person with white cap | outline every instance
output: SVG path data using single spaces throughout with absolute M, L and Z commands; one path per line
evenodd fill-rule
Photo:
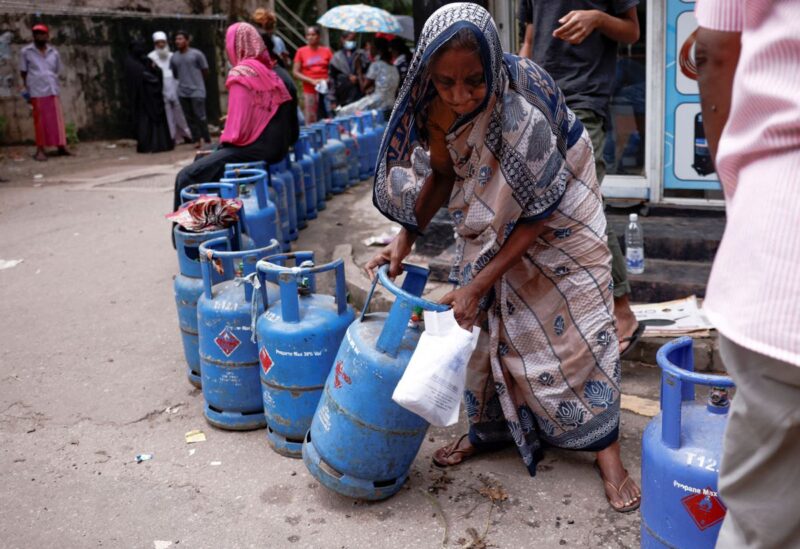
M 166 32 L 158 31 L 151 36 L 155 47 L 148 55 L 149 59 L 163 72 L 163 93 L 166 115 L 171 136 L 177 145 L 181 140 L 192 141 L 192 136 L 180 104 L 177 93 L 178 84 L 170 67 L 170 61 L 173 54 L 169 49 Z

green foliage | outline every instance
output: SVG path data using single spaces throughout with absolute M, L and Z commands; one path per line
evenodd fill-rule
M 72 146 L 78 144 L 79 140 L 76 126 L 74 122 L 69 122 L 65 124 L 65 129 L 66 137 L 68 145 Z

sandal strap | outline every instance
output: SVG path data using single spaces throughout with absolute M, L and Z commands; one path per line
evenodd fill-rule
M 463 453 L 467 451 L 466 449 L 459 449 L 459 447 L 462 442 L 464 438 L 468 436 L 468 433 L 461 436 L 456 442 L 452 444 L 447 446 L 445 451 L 442 456 L 446 458 L 451 456 L 456 453 Z

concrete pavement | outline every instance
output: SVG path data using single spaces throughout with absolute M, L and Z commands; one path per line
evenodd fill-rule
M 172 181 L 184 154 L 136 156 L 125 167 L 74 165 L 64 174 L 48 162 L 53 174 L 37 181 L 24 177 L 0 186 L 0 259 L 25 259 L 20 265 L 0 272 L 0 498 L 0 544 L 4 547 L 163 547 L 216 548 L 239 547 L 333 548 L 540 547 L 638 547 L 639 514 L 620 515 L 609 508 L 589 454 L 549 451 L 536 477 L 531 479 L 513 449 L 479 457 L 446 473 L 430 466 L 432 451 L 466 431 L 464 421 L 452 429 L 431 429 L 404 489 L 395 497 L 380 503 L 355 502 L 325 490 L 306 471 L 301 461 L 282 458 L 267 447 L 264 430 L 244 433 L 215 430 L 202 417 L 202 394 L 186 381 L 171 283 L 177 267 L 164 214 L 170 209 Z M 360 240 L 387 229 L 388 223 L 372 211 L 368 187 L 364 183 L 331 201 L 327 210 L 304 232 L 294 249 L 313 249 L 326 260 L 337 243 L 350 242 L 357 264 L 372 253 Z M 639 478 L 639 440 L 647 418 L 624 410 L 622 443 L 626 463 L 634 478 Z M 657 370 L 630 367 L 624 391 L 649 399 L 657 398 Z M 184 432 L 202 428 L 208 441 L 186 445 Z M 136 454 L 153 453 L 154 459 L 136 464 Z

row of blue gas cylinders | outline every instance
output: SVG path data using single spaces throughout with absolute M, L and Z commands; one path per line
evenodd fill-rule
M 353 309 L 347 305 L 343 261 L 317 266 L 312 252 L 283 253 L 276 238 L 263 247 L 248 241 L 240 223 L 226 230 L 195 234 L 176 228 L 175 233 L 182 276 L 176 278 L 176 297 L 194 294 L 194 312 L 190 298 L 179 304 L 182 320 L 194 313 L 197 328 L 196 369 L 190 374 L 200 377 L 205 403 L 204 414 L 209 424 L 234 431 L 266 427 L 269 445 L 284 456 L 304 457 L 311 472 L 324 484 L 350 496 L 372 499 L 386 498 L 401 487 L 427 430 L 427 422 L 394 404 L 390 396 L 421 334 L 418 327 L 408 325 L 412 309 L 418 302 L 428 276 L 426 270 L 407 266 L 404 287 L 397 289 L 382 270 L 380 278 L 399 297 L 391 313 L 362 314 L 356 321 Z M 374 449 L 347 467 L 342 461 L 352 443 Z M 317 276 L 332 272 L 335 280 L 333 296 L 317 293 Z M 225 182 L 216 184 L 223 194 L 233 192 L 235 185 Z M 441 309 L 440 305 L 424 302 L 426 308 Z M 337 481 L 332 481 L 331 471 L 341 472 Z M 361 416 L 366 423 L 351 418 Z
M 182 323 L 193 314 L 197 344 L 197 374 L 202 381 L 206 420 L 220 428 L 238 430 L 267 427 L 267 441 L 278 454 L 302 458 L 311 474 L 327 487 L 343 495 L 364 499 L 384 499 L 401 489 L 429 426 L 423 419 L 396 405 L 390 397 L 415 349 L 421 330 L 409 320 L 415 307 L 439 311 L 444 307 L 421 299 L 428 271 L 407 264 L 402 288 L 393 284 L 383 266 L 376 279 L 397 297 L 389 313 L 367 313 L 372 291 L 359 318 L 347 304 L 342 260 L 317 267 L 312 252 L 284 253 L 277 238 L 261 246 L 238 225 L 225 230 L 198 234 L 175 230 L 182 276 L 176 279 L 176 297 L 190 297 L 177 303 Z M 649 425 L 643 440 L 642 546 L 647 547 L 712 547 L 726 510 L 717 490 L 717 473 L 728 406 L 727 394 L 722 388 L 732 386 L 728 379 L 693 372 L 691 340 L 683 339 L 664 346 L 657 359 L 663 370 L 662 411 Z M 334 295 L 318 294 L 316 277 L 330 272 L 335 276 Z M 692 388 L 698 384 L 716 386 L 708 405 L 696 402 Z M 235 192 L 240 181 L 215 183 L 221 194 Z
M 201 243 L 198 250 L 204 289 L 197 308 L 205 415 L 210 424 L 226 429 L 252 429 L 266 426 L 269 445 L 282 456 L 302 457 L 310 473 L 326 487 L 349 497 L 376 500 L 391 496 L 401 488 L 424 439 L 428 422 L 394 403 L 391 396 L 421 337 L 418 323 L 409 322 L 413 309 L 443 310 L 443 306 L 420 299 L 428 277 L 427 269 L 405 264 L 402 288 L 393 284 L 384 265 L 375 279 L 396 296 L 389 313 L 368 313 L 375 286 L 370 290 L 364 310 L 358 318 L 346 301 L 343 261 L 316 266 L 312 252 L 280 254 L 277 240 L 261 249 L 235 251 L 237 233 L 233 231 Z M 643 508 L 642 547 L 713 547 L 725 512 L 724 503 L 717 492 L 717 474 L 729 403 L 727 389 L 733 385 L 729 378 L 693 372 L 692 339 L 682 338 L 664 346 L 657 357 L 663 370 L 661 412 L 648 426 L 642 444 Z M 334 296 L 317 293 L 317 276 L 330 272 L 335 275 Z M 694 385 L 713 386 L 708 405 L 695 400 Z M 234 269 L 238 278 L 224 280 L 225 270 Z
M 278 241 L 283 252 L 291 251 L 291 242 L 298 238 L 299 232 L 326 207 L 326 201 L 350 186 L 372 175 L 385 126 L 383 111 L 372 111 L 326 121 L 303 127 L 291 154 L 280 162 L 267 166 L 264 161 L 226 165 L 224 177 L 221 182 L 192 185 L 182 190 L 181 197 L 184 202 L 206 194 L 213 194 L 228 198 L 240 198 L 244 204 L 240 214 L 239 237 L 232 242 L 234 248 L 251 249 L 268 246 L 274 238 Z M 189 381 L 200 388 L 196 309 L 196 304 L 201 292 L 200 266 L 197 248 L 202 240 L 221 236 L 220 232 L 200 234 L 185 232 L 177 227 L 175 231 L 180 272 L 175 278 L 174 289 Z
M 348 304 L 343 260 L 316 266 L 312 252 L 282 253 L 277 239 L 265 246 L 246 250 L 239 227 L 197 235 L 176 230 L 176 242 L 184 264 L 199 265 L 201 284 L 196 310 L 199 345 L 199 372 L 205 404 L 204 415 L 212 426 L 230 430 L 247 430 L 266 427 L 268 444 L 277 452 L 287 457 L 303 458 L 309 470 L 322 484 L 344 495 L 365 499 L 384 499 L 401 489 L 428 427 L 427 421 L 395 404 L 390 397 L 410 358 L 422 331 L 410 320 L 414 307 L 443 311 L 443 306 L 420 299 L 428 277 L 428 270 L 406 264 L 403 287 L 398 287 L 388 278 L 386 266 L 380 270 L 378 280 L 397 297 L 390 313 L 367 313 L 372 291 L 359 318 Z M 317 292 L 317 277 L 327 274 L 334 275 L 333 295 Z
M 303 127 L 291 153 L 283 160 L 269 166 L 264 162 L 252 162 L 227 165 L 222 182 L 239 184 L 239 195 L 244 203 L 243 231 L 252 237 L 257 246 L 263 246 L 275 237 L 285 253 L 291 250 L 291 242 L 298 238 L 299 231 L 307 226 L 307 221 L 317 217 L 318 212 L 325 209 L 327 199 L 374 175 L 378 151 L 385 127 L 382 111 L 372 111 L 329 120 Z

